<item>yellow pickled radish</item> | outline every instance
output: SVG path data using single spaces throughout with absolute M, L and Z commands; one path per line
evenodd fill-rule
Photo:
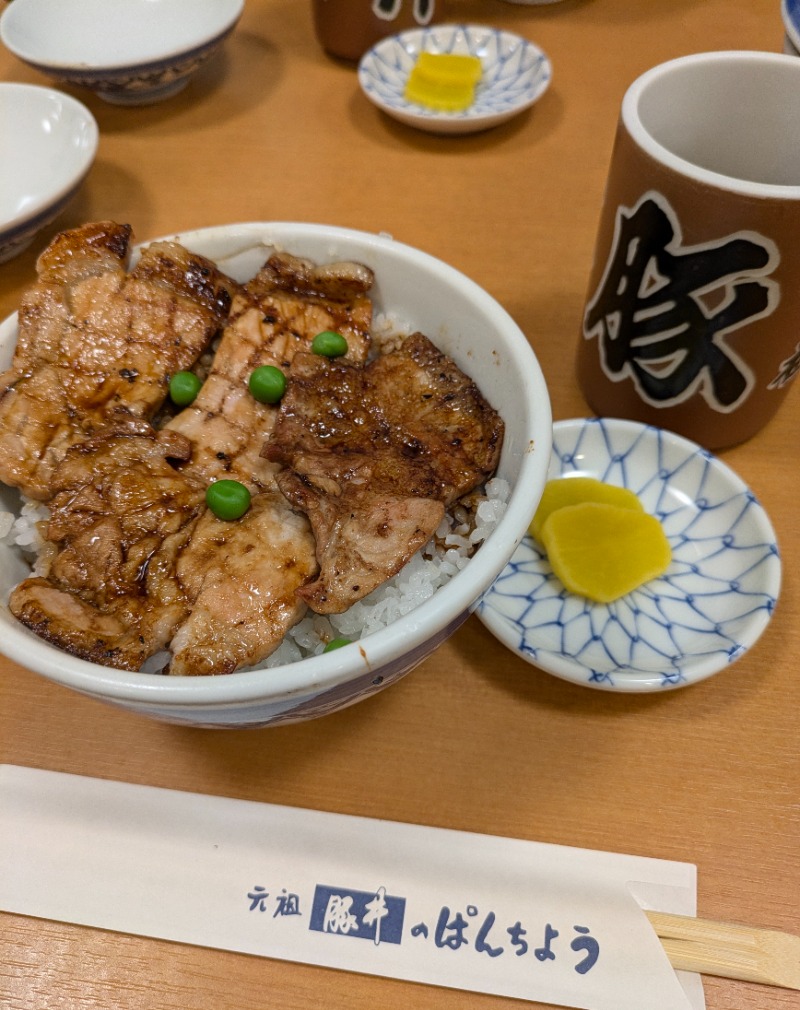
M 549 516 L 555 511 L 566 506 L 578 504 L 587 501 L 602 502 L 643 512 L 643 507 L 637 495 L 628 489 L 611 485 L 590 477 L 577 476 L 559 478 L 548 481 L 536 512 L 529 528 L 531 535 L 541 542 L 542 529 Z
M 479 58 L 460 54 L 440 54 L 421 52 L 410 74 L 404 90 L 404 97 L 408 100 L 441 111 L 460 111 L 470 106 L 474 99 L 474 89 L 482 74 L 482 65 Z
M 541 531 L 542 540 L 554 573 L 569 591 L 599 603 L 610 603 L 665 572 L 671 561 L 671 551 L 662 527 L 657 518 L 642 511 L 597 501 L 588 501 L 562 507 L 551 513 Z
M 471 85 L 453 85 L 436 82 L 413 80 L 409 78 L 403 95 L 407 101 L 415 103 L 437 111 L 450 112 L 455 112 L 465 110 L 473 103 L 474 93 Z
M 482 64 L 478 57 L 465 54 L 421 52 L 418 56 L 415 65 L 416 74 L 429 80 L 454 84 L 465 83 L 476 84 L 480 79 L 482 72 Z

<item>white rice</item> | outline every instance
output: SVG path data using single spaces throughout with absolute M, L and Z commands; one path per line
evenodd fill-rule
M 33 574 L 39 574 L 36 563 L 44 545 L 42 533 L 42 525 L 49 517 L 49 508 L 41 502 L 24 500 L 18 513 L 7 511 L 0 511 L 0 543 L 13 549 L 31 565 Z

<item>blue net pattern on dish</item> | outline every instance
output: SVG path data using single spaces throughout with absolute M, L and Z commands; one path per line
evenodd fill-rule
M 360 82 L 366 92 L 377 97 L 388 108 L 412 110 L 418 115 L 436 117 L 444 113 L 408 101 L 403 97 L 406 82 L 420 52 L 453 53 L 480 57 L 483 65 L 483 74 L 476 88 L 474 102 L 468 109 L 444 114 L 450 118 L 477 118 L 504 112 L 531 104 L 549 84 L 551 69 L 549 60 L 537 47 L 518 36 L 488 27 L 463 25 L 443 25 L 413 30 L 384 40 L 376 46 L 362 59 L 359 69 Z
M 673 560 L 667 572 L 612 604 L 597 604 L 569 593 L 555 576 L 541 547 L 527 535 L 507 567 L 478 605 L 479 614 L 491 613 L 493 631 L 500 623 L 506 643 L 546 669 L 580 677 L 596 687 L 619 688 L 632 672 L 652 678 L 654 687 L 678 687 L 738 659 L 766 626 L 776 605 L 780 578 L 780 556 L 771 526 L 755 495 L 725 466 L 708 451 L 657 428 L 596 419 L 555 431 L 549 479 L 575 472 L 629 488 L 637 494 L 646 510 L 660 519 L 671 546 Z

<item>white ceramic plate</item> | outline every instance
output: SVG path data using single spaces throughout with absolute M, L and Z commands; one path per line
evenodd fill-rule
M 96 121 L 89 111 L 77 100 L 56 90 L 29 84 L 1 83 L 0 88 L 0 253 L 0 263 L 18 254 L 30 243 L 37 231 L 56 218 L 75 194 L 94 161 L 98 145 L 99 133 Z
M 386 113 L 411 126 L 433 133 L 460 134 L 480 131 L 499 124 L 518 114 L 538 100 L 548 87 L 552 73 L 550 61 L 540 48 L 516 34 L 479 25 L 445 24 L 406 31 L 380 41 L 362 57 L 358 70 L 359 83 L 367 98 Z M 482 78 L 476 88 L 474 103 L 462 112 L 439 112 L 406 100 L 403 95 L 408 76 L 422 51 L 436 53 L 451 53 L 477 56 L 482 62 Z
M 527 535 L 500 576 L 475 609 L 479 618 L 504 645 L 535 666 L 564 679 L 604 690 L 638 692 L 676 688 L 700 681 L 726 668 L 755 643 L 769 622 L 778 598 L 782 573 L 779 552 L 769 518 L 748 487 L 722 461 L 694 443 L 667 431 L 629 421 L 606 419 L 578 419 L 555 423 L 548 479 L 576 473 L 628 488 L 636 492 L 646 510 L 660 519 L 673 551 L 669 571 L 612 604 L 597 604 L 569 593 L 555 576 L 541 547 Z

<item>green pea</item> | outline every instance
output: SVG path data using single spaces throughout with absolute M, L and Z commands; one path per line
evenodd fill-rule
M 323 331 L 315 336 L 312 342 L 311 349 L 313 353 L 331 358 L 341 356 L 346 354 L 348 350 L 348 345 L 346 339 L 340 334 L 334 331 Z
M 237 480 L 223 479 L 210 484 L 206 492 L 206 503 L 209 508 L 220 520 L 235 520 L 240 518 L 250 509 L 251 495 L 247 488 Z
M 350 639 L 343 637 L 333 639 L 325 645 L 323 652 L 326 653 L 342 647 L 350 643 Z
M 177 406 L 188 406 L 194 401 L 202 386 L 202 382 L 194 373 L 187 371 L 178 371 L 171 377 L 169 384 L 169 396 Z
M 273 404 L 278 402 L 284 395 L 286 388 L 286 377 L 280 369 L 271 365 L 257 367 L 251 374 L 248 383 L 248 387 L 251 394 L 256 400 L 262 403 Z

